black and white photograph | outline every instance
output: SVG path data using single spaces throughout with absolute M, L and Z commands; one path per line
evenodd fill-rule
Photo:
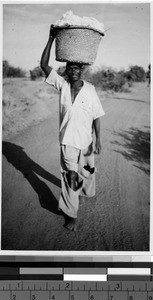
M 2 155 L 1 232 L 1 250 L 26 251 L 71 251 L 118 252 L 150 252 L 150 206 L 151 202 L 150 183 L 150 150 L 151 116 L 150 102 L 151 98 L 151 26 L 151 2 L 144 2 L 72 2 L 6 2 L 1 3 L 3 28 L 2 37 Z

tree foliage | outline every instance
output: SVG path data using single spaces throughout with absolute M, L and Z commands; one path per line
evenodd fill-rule
M 138 82 L 145 81 L 146 79 L 146 73 L 144 69 L 142 67 L 135 65 L 136 66 L 131 66 L 128 71 L 122 70 L 117 72 L 111 68 L 104 69 L 102 68 L 97 69 L 95 72 L 92 72 L 90 68 L 85 68 L 84 74 L 83 75 L 83 79 L 88 80 L 86 81 L 90 82 L 96 87 L 100 88 L 104 90 L 112 90 L 116 92 L 122 91 L 125 90 L 127 91 L 127 87 L 126 90 L 124 87 L 126 83 L 130 86 L 131 86 L 132 82 Z M 66 78 L 65 66 L 64 68 L 63 66 L 58 69 L 57 73 L 65 78 Z
M 148 67 L 148 71 L 146 73 L 146 77 L 148 80 L 149 85 L 151 81 L 151 64 L 149 64 Z
M 149 63 L 148 69 L 145 73 L 145 71 L 143 67 L 136 65 L 130 67 L 127 71 L 123 70 L 122 70 L 118 72 L 111 68 L 100 68 L 98 69 L 94 72 L 92 72 L 90 68 L 85 68 L 83 76 L 83 80 L 84 79 L 90 82 L 96 87 L 100 88 L 104 90 L 112 90 L 117 92 L 123 90 L 126 83 L 130 86 L 134 82 L 142 82 L 148 79 L 150 80 L 150 72 L 151 66 Z M 7 60 L 3 60 L 3 77 L 25 77 L 25 71 L 18 67 L 15 67 L 11 66 Z M 36 80 L 40 78 L 45 76 L 44 71 L 43 73 L 42 69 L 38 66 L 33 69 L 29 71 L 31 80 Z M 57 71 L 59 75 L 63 76 L 66 80 L 67 78 L 65 66 L 60 66 Z
M 35 80 L 41 77 L 44 77 L 44 73 L 40 67 L 38 66 L 36 67 L 32 70 L 30 70 L 30 76 L 31 80 Z
M 11 66 L 7 60 L 4 60 L 3 63 L 3 77 L 25 77 L 25 71 L 18 67 L 15 67 Z
M 140 82 L 145 81 L 146 78 L 146 74 L 144 69 L 143 68 L 143 67 L 135 65 L 136 66 L 131 66 L 129 70 L 125 73 L 125 78 L 126 76 L 127 80 L 135 82 Z

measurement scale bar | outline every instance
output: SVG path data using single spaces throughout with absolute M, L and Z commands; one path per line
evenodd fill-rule
M 77 282 L 71 281 L 67 282 L 57 281 L 33 281 L 0 281 L 0 300 L 153 300 L 153 283 L 147 282 L 124 282 L 120 281 L 112 282 Z
M 153 300 L 153 263 L 112 263 L 107 262 L 103 263 L 84 263 L 78 262 L 70 263 L 64 262 L 60 263 L 44 262 L 21 262 L 0 262 L 0 300 Z
M 7 281 L 3 280 L 5 281 L 0 281 L 0 291 L 9 291 L 20 290 L 18 291 L 25 290 L 23 291 L 30 290 L 34 290 L 41 291 L 39 290 L 50 291 L 48 290 L 57 291 L 63 291 L 67 290 L 69 291 L 71 290 L 75 291 L 79 290 L 86 291 L 90 290 L 105 291 L 128 291 L 126 290 L 133 291 L 149 291 L 153 292 L 153 282 L 149 282 L 141 281 L 143 282 L 131 281 L 133 282 L 127 281 L 115 281 L 109 282 L 91 281 L 88 282 L 84 281 L 44 281 L 46 280 L 39 281 L 35 280 L 23 281 L 25 280 L 17 281 Z

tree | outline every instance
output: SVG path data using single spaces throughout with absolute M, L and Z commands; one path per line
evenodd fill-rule
M 144 71 L 143 67 L 135 65 L 136 66 L 131 66 L 129 70 L 130 71 L 127 71 L 125 75 L 127 79 L 127 80 L 131 81 L 140 82 L 145 81 L 146 76 L 145 75 L 145 69 Z
M 148 85 L 150 85 L 151 79 L 150 73 L 151 71 L 151 64 L 149 64 L 148 67 L 148 71 L 146 73 L 146 77 L 148 80 Z
M 7 60 L 4 60 L 3 63 L 3 77 L 7 77 L 9 70 L 9 65 Z
M 44 77 L 44 73 L 40 67 L 38 67 L 40 66 L 36 67 L 32 70 L 30 70 L 30 74 L 31 80 L 36 80 L 37 78 Z
M 4 60 L 3 63 L 3 77 L 25 77 L 25 71 L 18 67 L 16 68 L 10 65 L 8 61 L 6 60 Z

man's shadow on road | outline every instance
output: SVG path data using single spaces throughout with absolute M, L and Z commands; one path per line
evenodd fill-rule
M 60 188 L 61 187 L 61 183 L 60 179 L 59 179 L 45 170 L 31 159 L 28 156 L 23 150 L 24 148 L 15 144 L 6 141 L 2 141 L 2 152 L 3 154 L 6 158 L 15 168 L 21 172 L 31 185 L 32 187 L 38 195 L 40 203 L 41 206 L 46 209 L 56 214 L 61 215 L 61 213 L 58 209 L 58 202 L 46 183 L 39 179 L 39 178 L 36 174 L 40 175 L 43 178 L 49 181 L 54 184 Z

